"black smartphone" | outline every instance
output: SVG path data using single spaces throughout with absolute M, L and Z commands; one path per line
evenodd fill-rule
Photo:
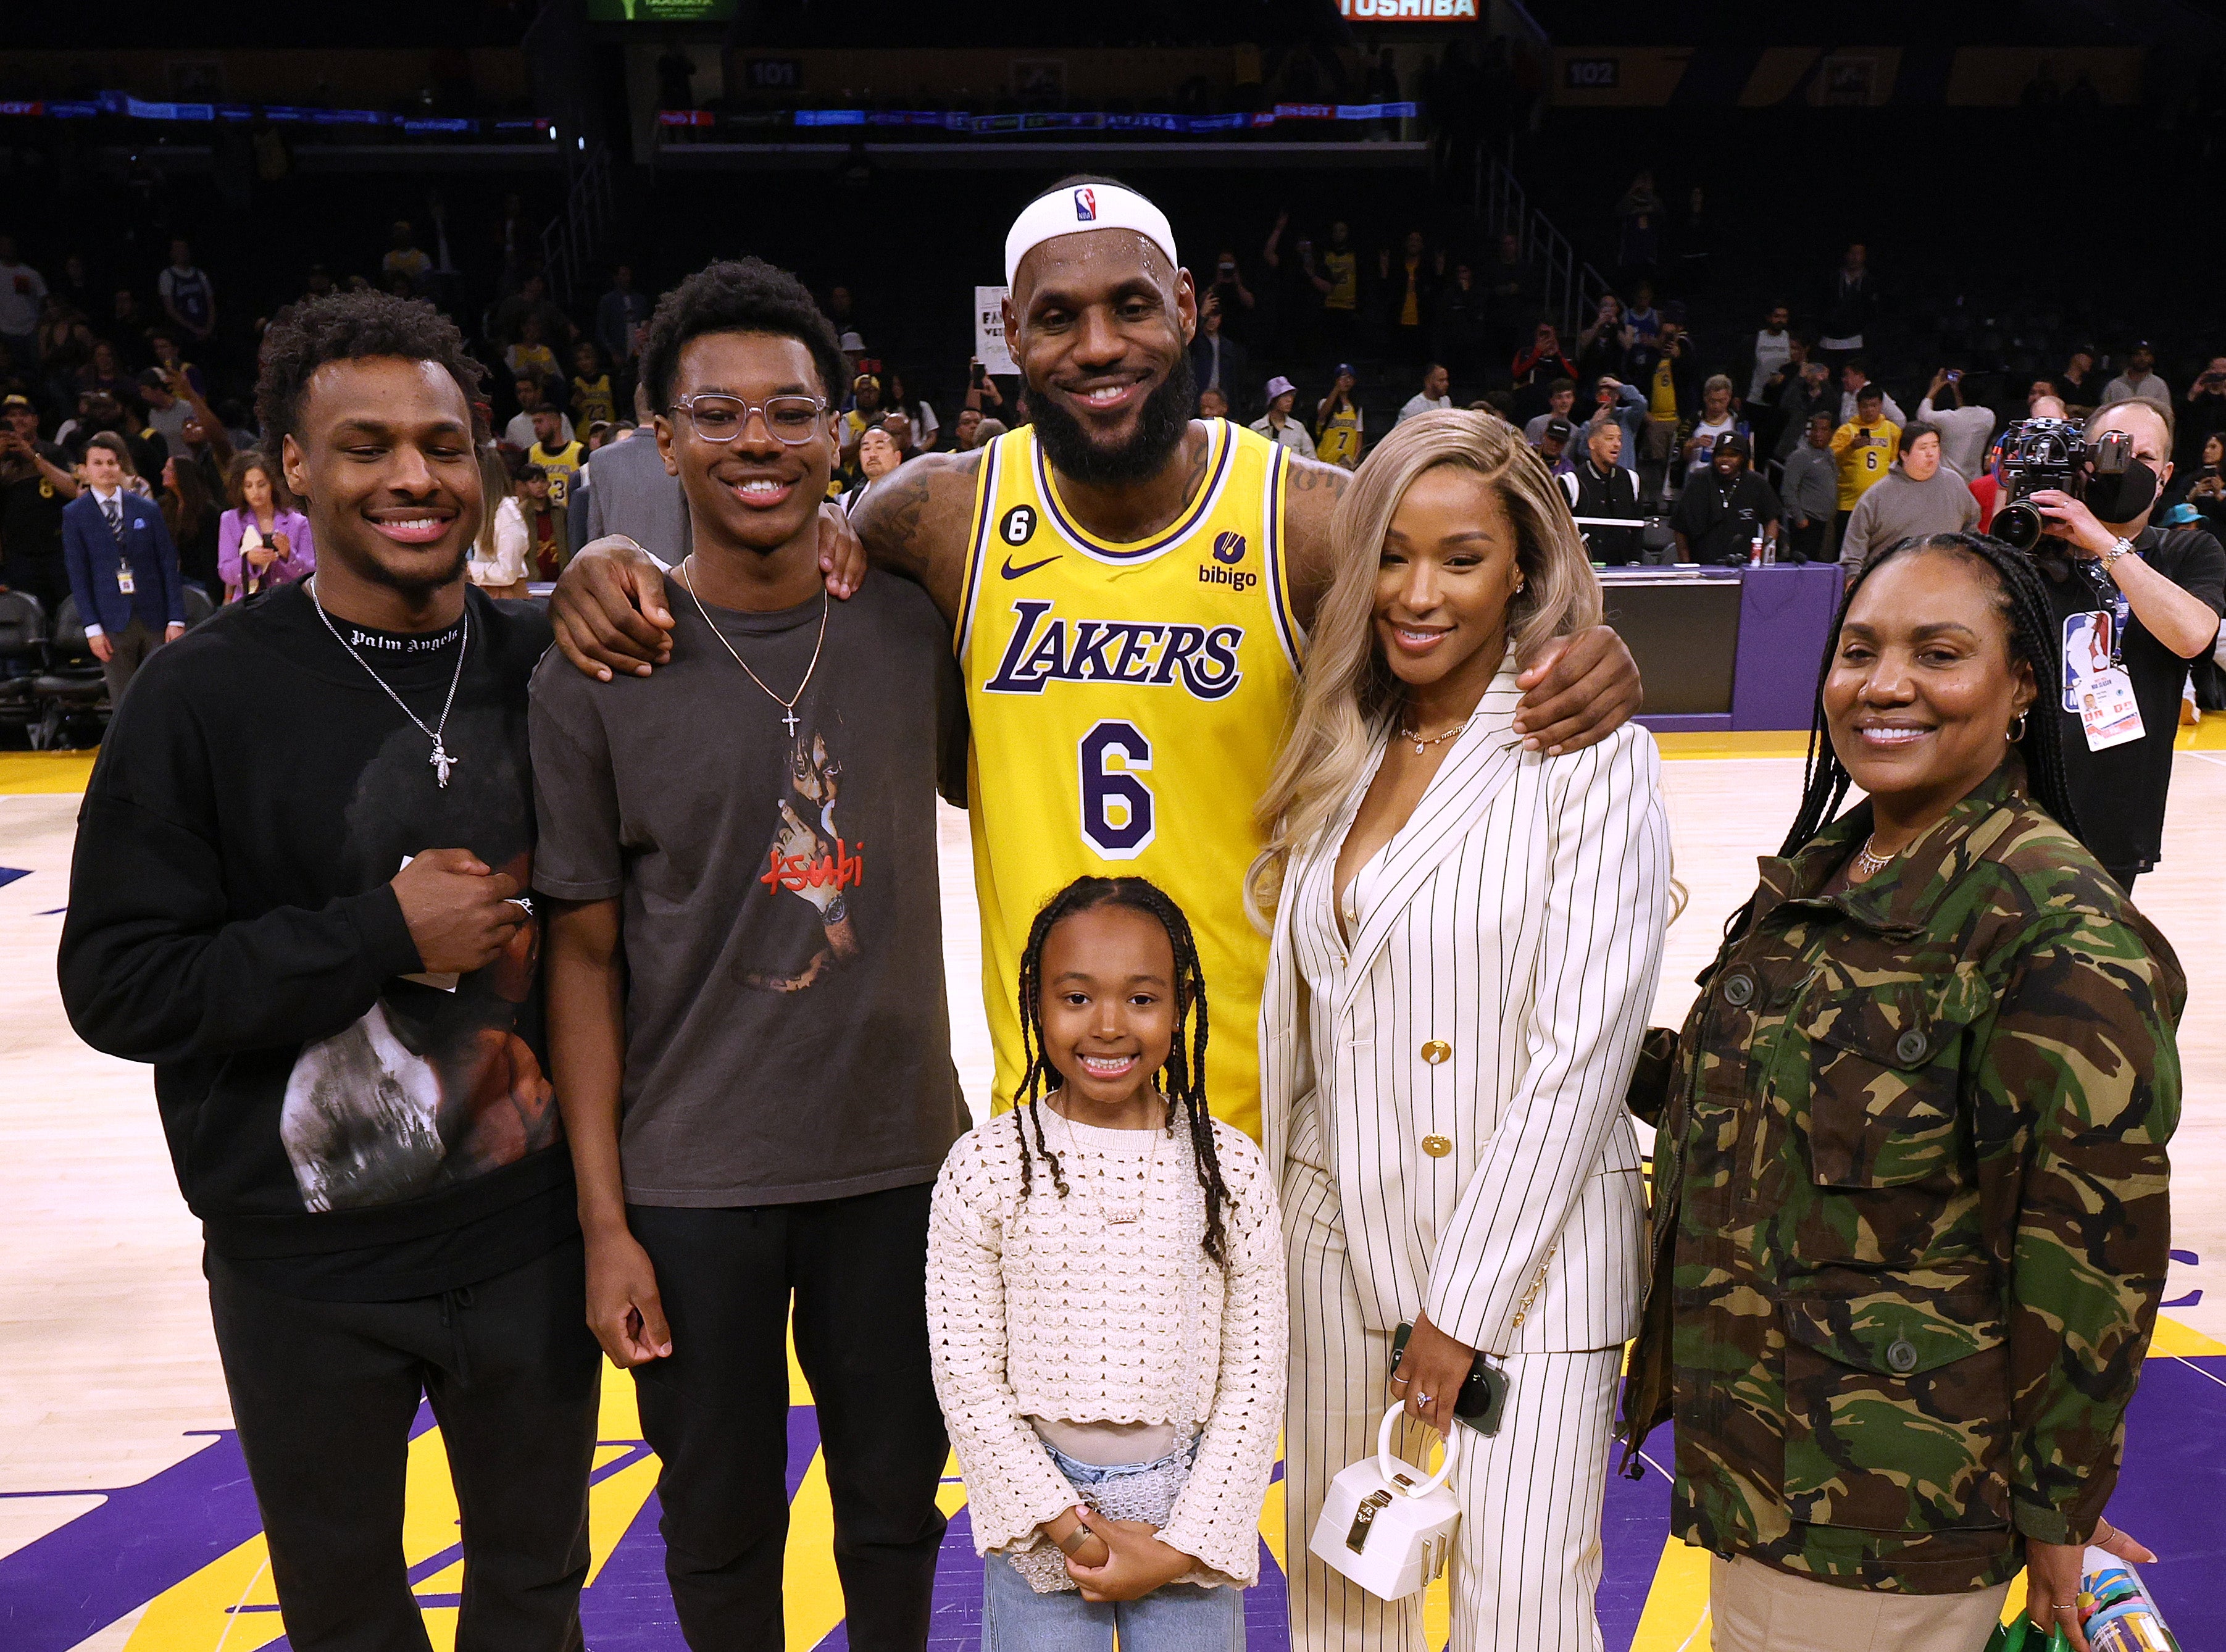
M 1501 1424 L 1507 1396 L 1506 1372 L 1481 1353 L 1476 1358 L 1453 1407 L 1456 1418 L 1483 1436 L 1497 1435 Z M 1392 1363 L 1395 1372 L 1413 1331 L 1412 1323 L 1404 1321 L 1396 1327 L 1392 1346 Z

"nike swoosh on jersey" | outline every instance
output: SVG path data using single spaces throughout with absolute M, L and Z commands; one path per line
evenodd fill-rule
M 1040 569 L 1059 559 L 1063 553 L 1059 553 L 1053 556 L 1016 569 L 1008 556 L 1003 562 L 1001 571 L 1003 577 L 1008 580 L 1018 578 Z

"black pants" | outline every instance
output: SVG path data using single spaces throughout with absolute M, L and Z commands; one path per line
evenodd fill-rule
M 663 1461 L 658 1483 L 668 1575 L 684 1635 L 695 1652 L 780 1652 L 784 1643 L 782 1579 L 788 1517 L 789 1379 L 784 1333 L 792 1319 L 798 1359 L 812 1390 L 832 1506 L 834 1559 L 845 1598 L 848 1642 L 855 1652 L 918 1652 L 926 1645 L 936 1556 L 946 1522 L 935 1501 L 949 1447 L 931 1373 L 925 1300 L 929 1183 L 855 1198 L 737 1210 L 630 1206 L 629 1224 L 654 1263 L 674 1352 L 635 1370 L 643 1433 Z
M 1810 518 L 1805 525 L 1790 527 L 1786 531 L 1786 541 L 1790 560 L 1803 562 L 1819 562 L 1824 560 L 1827 524 L 1823 518 Z
M 332 1303 L 282 1296 L 248 1281 L 212 1253 L 206 1260 L 216 1334 L 236 1422 L 264 1527 L 287 1637 L 297 1652 L 427 1652 L 429 1644 L 407 1578 L 401 1541 L 409 1431 L 423 1394 L 439 1421 L 460 1507 L 466 1566 L 455 1643 L 460 1652 L 568 1652 L 582 1645 L 577 1601 L 588 1569 L 588 1482 L 595 1438 L 601 1354 L 584 1323 L 584 1255 L 576 1238 L 537 1260 L 487 1281 L 436 1296 L 380 1303 Z
M 2105 867 L 2105 870 L 2119 884 L 2122 891 L 2129 895 L 2139 872 L 2132 869 Z

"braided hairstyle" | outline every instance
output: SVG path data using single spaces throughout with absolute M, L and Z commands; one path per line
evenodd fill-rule
M 1165 928 L 1173 954 L 1176 1022 L 1167 1063 L 1158 1076 L 1167 1103 L 1166 1128 L 1173 1129 L 1178 1111 L 1186 1112 L 1196 1176 L 1205 1201 L 1204 1252 L 1218 1267 L 1228 1262 L 1224 1212 L 1231 1201 L 1218 1161 L 1205 1092 L 1205 1056 L 1209 1030 L 1206 988 L 1193 933 L 1184 912 L 1159 886 L 1144 878 L 1081 877 L 1047 900 L 1034 920 L 1020 964 L 1019 1015 L 1026 1066 L 1016 1098 L 1015 1128 L 1021 1152 L 1021 1192 L 1025 1199 L 1033 1183 L 1032 1159 L 1039 1153 L 1046 1161 L 1059 1198 L 1069 1192 L 1059 1157 L 1046 1140 L 1040 1116 L 1040 1099 L 1061 1083 L 1046 1050 L 1041 1007 L 1043 952 L 1049 936 L 1066 918 L 1103 907 L 1120 907 L 1149 915 Z
M 1997 607 L 2008 628 L 2011 658 L 2026 663 L 2041 693 L 2031 708 L 2019 749 L 2026 766 L 2031 795 L 2068 833 L 2080 835 L 2060 739 L 2060 721 L 2048 703 L 2047 689 L 2061 675 L 2061 652 L 2051 607 L 2037 566 L 2029 556 L 1994 537 L 1956 531 L 1904 539 L 1866 563 L 1849 587 L 1835 619 L 1818 675 L 1801 807 L 1779 852 L 1791 857 L 1835 817 L 1853 781 L 1829 740 L 1823 692 L 1836 657 L 1840 632 L 1863 582 L 1895 557 L 1923 551 L 1959 555 L 1990 569 L 2000 588 Z M 1735 911 L 1727 925 L 1727 937 L 1744 928 L 1752 901 Z

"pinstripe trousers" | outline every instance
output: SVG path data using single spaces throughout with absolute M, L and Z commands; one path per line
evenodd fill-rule
M 1603 1566 L 1600 1529 L 1615 1390 L 1623 1350 L 1519 1354 L 1507 1359 L 1510 1395 L 1499 1433 L 1489 1438 L 1465 1430 L 1453 1486 L 1464 1514 L 1449 1567 L 1453 1608 L 1449 1652 L 1598 1652 L 1602 1644 L 1595 1604 Z M 1282 1192 L 1293 1341 L 1285 1436 L 1288 1560 L 1293 1652 L 1425 1652 L 1422 1594 L 1385 1604 L 1313 1559 L 1307 1547 L 1330 1481 L 1345 1466 L 1373 1453 L 1392 1367 L 1390 1332 L 1366 1329 L 1349 1263 L 1338 1197 L 1327 1172 L 1294 1160 L 1285 1164 Z M 1394 1439 L 1412 1462 L 1429 1439 L 1428 1431 L 1407 1423 Z

